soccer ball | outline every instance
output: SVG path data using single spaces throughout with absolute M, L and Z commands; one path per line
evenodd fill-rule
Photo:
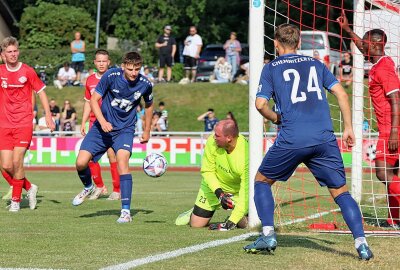
M 143 162 L 143 170 L 148 176 L 153 177 L 158 177 L 162 176 L 165 172 L 167 168 L 167 163 L 166 159 L 162 154 L 156 153 L 149 153 L 151 154 L 147 155 Z

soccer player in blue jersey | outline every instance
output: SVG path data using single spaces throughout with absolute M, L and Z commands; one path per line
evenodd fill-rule
M 140 143 L 147 143 L 150 137 L 150 131 L 153 108 L 152 84 L 148 79 L 139 73 L 143 60 L 139 53 L 135 52 L 129 52 L 125 54 L 121 68 L 114 68 L 109 70 L 103 75 L 94 92 L 90 100 L 90 106 L 97 119 L 83 141 L 76 162 L 76 168 L 79 176 L 85 188 L 74 198 L 72 203 L 76 206 L 81 204 L 85 199 L 89 195 L 94 191 L 90 170 L 88 165 L 91 160 L 97 162 L 110 146 L 115 151 L 120 177 L 121 200 L 122 206 L 121 214 L 117 222 L 124 223 L 132 221 L 130 210 L 132 190 L 132 176 L 129 172 L 129 159 L 131 155 L 136 121 L 136 108 L 143 97 L 145 104 L 145 128 L 140 139 Z M 102 104 L 100 109 L 99 100 L 102 99 Z
M 355 240 L 355 245 L 360 259 L 367 260 L 371 259 L 373 255 L 367 244 L 363 228 L 361 213 L 357 204 L 348 191 L 343 164 L 336 138 L 333 132 L 328 102 L 323 87 L 336 97 L 343 116 L 344 123 L 343 140 L 346 146 L 353 146 L 355 139 L 352 127 L 350 107 L 348 101 L 348 96 L 333 74 L 326 67 L 323 63 L 313 58 L 296 54 L 296 51 L 300 44 L 300 31 L 296 25 L 284 24 L 277 27 L 274 39 L 274 44 L 279 55 L 275 60 L 264 66 L 261 76 L 255 103 L 257 110 L 266 118 L 277 124 L 281 124 L 281 128 L 273 145 L 269 150 L 263 160 L 255 177 L 255 193 L 254 198 L 257 211 L 262 224 L 262 234 L 255 242 L 244 247 L 247 252 L 254 253 L 262 251 L 274 251 L 277 246 L 276 235 L 274 231 L 274 200 L 270 187 L 277 181 L 287 181 L 300 163 L 304 163 L 311 171 L 321 186 L 327 186 L 331 195 L 340 208 L 344 219 L 351 231 Z M 269 109 L 268 102 L 272 97 L 278 107 L 279 114 Z

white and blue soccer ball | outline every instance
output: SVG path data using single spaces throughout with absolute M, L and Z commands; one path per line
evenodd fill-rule
M 143 162 L 143 170 L 148 176 L 153 177 L 159 177 L 163 175 L 166 171 L 167 167 L 167 161 L 165 157 L 161 154 L 157 153 L 149 153 L 145 158 Z

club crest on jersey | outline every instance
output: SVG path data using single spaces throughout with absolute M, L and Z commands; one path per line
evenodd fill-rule
M 28 80 L 27 79 L 25 76 L 23 76 L 19 78 L 18 81 L 23 84 L 24 83 Z
M 141 95 L 140 91 L 136 91 L 134 94 L 134 99 L 137 100 L 141 97 Z

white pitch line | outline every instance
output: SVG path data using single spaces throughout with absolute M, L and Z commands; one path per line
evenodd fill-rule
M 99 270 L 120 270 L 129 269 L 143 265 L 164 260 L 177 257 L 185 254 L 197 252 L 206 249 L 236 242 L 244 240 L 251 236 L 258 235 L 258 232 L 251 232 L 253 233 L 248 233 L 230 238 L 221 240 L 217 240 L 183 248 L 169 252 L 157 254 L 142 258 L 134 260 L 124 263 L 112 266 L 106 267 Z
M 57 270 L 55 269 L 50 269 L 34 268 L 0 268 L 0 270 Z M 57 269 L 60 270 L 66 270 L 64 269 Z
M 259 232 L 252 232 L 230 238 L 221 240 L 217 240 L 183 248 L 176 250 L 168 252 L 152 255 L 120 264 L 106 267 L 99 270 L 120 270 L 131 269 L 143 265 L 173 258 L 186 254 L 197 252 L 206 249 L 219 246 L 236 242 L 244 240 L 252 236 L 259 235 Z M 307 220 L 313 219 L 341 210 L 339 209 L 336 209 L 328 211 L 311 215 L 307 217 L 297 219 L 280 224 L 282 226 L 303 222 Z

